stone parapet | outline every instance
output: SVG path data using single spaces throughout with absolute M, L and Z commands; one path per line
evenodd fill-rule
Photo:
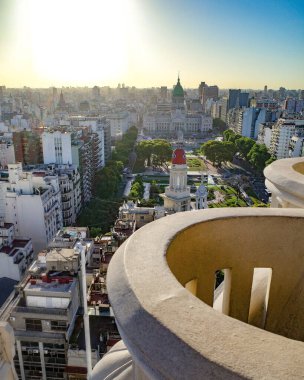
M 110 300 L 122 338 L 133 359 L 133 378 L 137 380 L 148 379 L 282 379 L 303 379 L 304 332 L 301 328 L 304 323 L 304 305 L 303 301 L 304 275 L 303 263 L 304 255 L 304 210 L 282 209 L 227 208 L 179 213 L 156 221 L 138 230 L 117 250 L 111 262 L 108 273 L 108 288 Z M 215 283 L 215 273 L 221 269 L 225 274 L 221 313 L 213 309 L 216 300 Z M 255 270 L 261 268 L 270 274 L 265 288 L 256 293 L 254 285 L 255 279 Z M 93 380 L 101 379 L 103 365 L 101 360 L 93 371 Z
M 266 179 L 265 183 L 267 188 L 271 191 L 272 195 L 271 207 L 288 208 L 304 208 L 304 157 L 300 158 L 293 158 L 277 160 L 265 168 L 264 173 Z

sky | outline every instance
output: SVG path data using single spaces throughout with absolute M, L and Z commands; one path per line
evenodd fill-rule
M 197 88 L 200 82 L 204 81 L 209 85 L 217 84 L 221 88 L 261 89 L 265 85 L 276 90 L 281 86 L 291 89 L 304 89 L 304 0 L 0 0 L 0 84 L 9 87 L 92 86 L 96 85 L 116 87 L 119 82 L 128 86 L 145 87 L 174 86 L 179 71 L 182 85 L 187 88 Z

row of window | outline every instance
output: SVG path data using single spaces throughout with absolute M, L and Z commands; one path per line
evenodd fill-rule
M 26 319 L 25 322 L 26 326 L 26 330 L 31 331 L 42 331 L 42 320 L 40 319 Z M 59 321 L 55 320 L 57 321 L 50 321 L 50 326 L 51 330 L 56 331 L 65 331 L 67 327 L 67 322 L 65 321 Z

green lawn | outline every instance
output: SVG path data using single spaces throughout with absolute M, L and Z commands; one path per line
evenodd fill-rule
M 189 168 L 189 171 L 205 171 L 207 169 L 206 166 L 203 161 L 199 158 L 187 158 L 187 164 Z

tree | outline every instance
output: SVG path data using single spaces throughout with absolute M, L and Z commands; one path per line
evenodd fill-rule
M 228 141 L 220 142 L 222 141 L 209 141 L 202 145 L 202 150 L 205 156 L 206 156 L 208 160 L 212 161 L 213 165 L 218 164 L 216 165 L 221 166 L 222 162 L 232 161 L 233 157 L 236 152 L 236 148 L 234 144 L 232 142 Z
M 162 165 L 172 157 L 172 149 L 171 145 L 168 141 L 160 139 L 158 139 L 153 141 L 153 154 L 152 156 L 153 164 L 156 163 L 160 166 Z
M 128 131 L 122 136 L 122 139 L 117 141 L 115 145 L 115 149 L 113 153 L 112 154 L 112 159 L 115 160 L 121 161 L 126 164 L 128 161 L 129 155 L 133 148 L 136 141 L 138 132 L 137 128 L 133 126 L 134 127 L 130 127 Z
M 273 156 L 272 156 L 266 161 L 265 166 L 271 165 L 270 164 L 275 161 L 276 161 L 276 158 Z
M 170 143 L 165 140 L 159 139 L 153 140 L 145 140 L 138 143 L 136 147 L 136 151 L 139 161 L 144 160 L 142 161 L 147 161 L 147 166 L 151 166 L 152 161 L 155 166 L 162 165 L 171 158 L 172 154 L 172 148 Z
M 141 141 L 137 144 L 136 149 L 135 148 L 139 160 L 142 160 L 147 161 L 147 166 L 151 166 L 151 161 L 153 150 L 153 140 L 143 140 L 145 141 Z
M 238 152 L 245 158 L 246 158 L 251 149 L 255 144 L 255 142 L 253 139 L 246 137 L 241 137 L 237 139 L 236 138 L 235 143 L 236 147 Z
M 227 130 L 223 132 L 224 141 L 229 141 L 234 143 L 236 140 L 242 137 L 241 135 L 235 133 L 235 132 L 230 129 Z
M 263 144 L 255 144 L 251 149 L 247 156 L 247 157 L 249 161 L 258 171 L 262 171 L 265 167 L 266 163 L 270 158 L 271 156 L 268 152 L 267 147 Z
M 227 129 L 227 127 L 226 123 L 222 120 L 218 118 L 214 118 L 216 119 L 213 119 L 213 130 L 218 133 L 221 134 Z

